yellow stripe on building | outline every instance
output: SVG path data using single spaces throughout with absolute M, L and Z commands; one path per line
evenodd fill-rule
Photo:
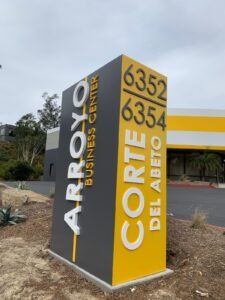
M 225 146 L 208 146 L 204 145 L 206 146 L 198 145 L 187 145 L 171 144 L 167 144 L 167 149 L 185 149 L 202 150 L 210 150 L 225 151 Z
M 167 129 L 170 131 L 195 131 L 214 132 L 225 132 L 225 117 L 213 117 L 193 116 L 172 116 L 168 115 L 167 118 Z

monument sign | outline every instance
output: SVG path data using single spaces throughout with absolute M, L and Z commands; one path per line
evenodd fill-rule
M 62 102 L 62 113 L 60 130 L 52 236 L 51 251 L 54 255 L 72 266 L 79 272 L 104 288 L 112 289 L 155 277 L 161 276 L 170 272 L 166 268 L 166 117 L 167 95 L 167 80 L 165 76 L 127 57 L 122 55 L 64 91 Z

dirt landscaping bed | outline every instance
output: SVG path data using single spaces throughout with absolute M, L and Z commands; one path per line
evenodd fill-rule
M 222 230 L 208 226 L 205 230 L 194 229 L 190 228 L 190 223 L 169 218 L 168 223 L 168 267 L 174 270 L 173 274 L 166 278 L 129 288 L 113 294 L 105 293 L 48 255 L 47 249 L 49 245 L 51 226 L 52 204 L 50 200 L 48 203 L 32 203 L 22 206 L 21 211 L 28 216 L 27 221 L 14 226 L 0 228 L 0 291 L 1 299 L 70 299 L 92 300 L 97 299 L 200 299 L 225 299 L 225 237 Z

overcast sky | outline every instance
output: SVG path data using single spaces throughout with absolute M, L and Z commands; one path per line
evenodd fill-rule
M 42 107 L 43 103 L 41 96 L 43 92 L 58 93 L 61 99 L 62 91 L 93 71 L 121 54 L 125 54 L 168 76 L 168 107 L 208 108 L 225 109 L 225 0 L 219 0 L 129 0 L 114 1 L 98 0 L 65 0 L 61 1 L 53 0 L 0 0 L 0 63 L 2 67 L 0 71 L 0 122 L 13 124 L 24 114 L 30 112 L 36 113 L 36 110 Z

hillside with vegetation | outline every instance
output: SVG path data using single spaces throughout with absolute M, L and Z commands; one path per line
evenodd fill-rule
M 31 113 L 28 113 L 22 116 L 16 123 L 16 127 L 13 133 L 15 139 L 11 142 L 0 141 L 0 180 L 11 180 L 15 181 L 20 180 L 38 180 L 42 174 L 43 176 L 44 162 L 44 157 L 45 145 L 47 130 L 59 126 L 60 120 L 60 114 L 61 108 L 57 103 L 58 96 L 54 93 L 51 97 L 46 93 L 42 95 L 44 102 L 43 107 L 37 111 L 37 116 L 35 116 Z

